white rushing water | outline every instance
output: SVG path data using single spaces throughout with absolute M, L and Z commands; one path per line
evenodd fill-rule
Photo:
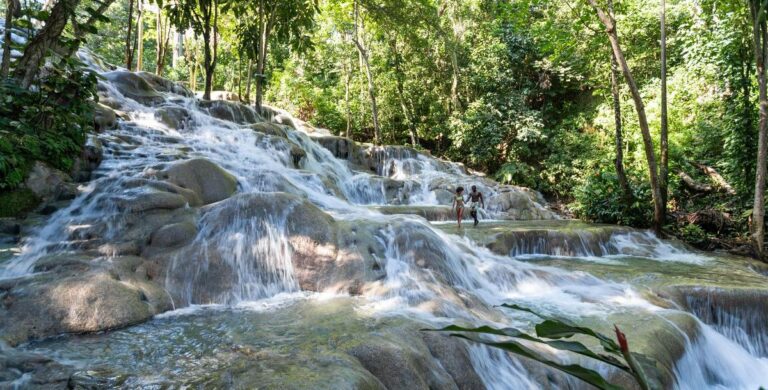
M 106 260 L 112 255 L 109 242 L 120 237 L 128 217 L 124 205 L 146 196 L 150 179 L 164 163 L 202 156 L 236 176 L 240 193 L 290 192 L 308 200 L 338 221 L 385 226 L 375 235 L 382 248 L 385 277 L 365 288 L 365 311 L 379 315 L 404 314 L 437 324 L 461 320 L 524 327 L 531 319 L 493 306 L 510 301 L 550 314 L 604 321 L 613 315 L 663 317 L 668 313 L 646 299 L 629 284 L 601 279 L 586 272 L 567 270 L 524 261 L 532 257 L 590 258 L 618 265 L 626 258 L 641 258 L 661 262 L 705 264 L 708 258 L 657 238 L 650 233 L 620 230 L 601 237 L 597 233 L 579 232 L 567 237 L 555 231 L 532 237 L 521 235 L 507 255 L 496 254 L 467 237 L 449 234 L 420 217 L 384 215 L 365 206 L 379 205 L 438 206 L 455 186 L 476 184 L 488 200 L 504 198 L 511 189 L 468 174 L 460 166 L 402 148 L 370 148 L 375 171 L 363 169 L 337 157 L 292 120 L 297 129 L 284 128 L 288 140 L 260 133 L 245 124 L 214 118 L 195 98 L 164 92 L 162 105 L 147 106 L 123 95 L 112 83 L 102 82 L 102 95 L 118 103 L 125 117 L 115 129 L 96 136 L 104 146 L 105 158 L 91 182 L 80 187 L 80 195 L 67 207 L 58 211 L 22 245 L 21 253 L 1 266 L 0 279 L 32 273 L 35 261 L 48 254 L 79 250 L 97 232 L 103 244 L 97 248 Z M 203 252 L 182 252 L 171 262 L 169 275 L 185 274 L 185 278 L 167 279 L 165 287 L 188 302 L 194 302 L 198 276 L 214 263 L 218 253 L 237 276 L 230 289 L 210 299 L 218 304 L 235 304 L 299 292 L 300 288 L 294 273 L 292 248 L 285 233 L 291 204 L 265 218 L 232 217 L 232 223 L 223 228 L 207 221 L 222 217 L 211 211 L 198 220 L 199 230 L 192 246 Z M 697 339 L 686 341 L 688 347 L 676 367 L 677 384 L 680 389 L 757 389 L 758 385 L 768 386 L 768 364 L 765 341 L 701 323 Z M 475 368 L 489 388 L 538 388 L 525 368 L 513 357 L 476 345 L 469 350 Z M 183 129 L 169 128 L 157 119 L 158 106 L 183 109 L 189 116 Z M 525 199 L 540 215 L 548 215 L 536 194 L 521 191 L 515 199 Z M 507 215 L 501 202 L 489 202 L 490 212 L 483 217 L 502 219 Z M 295 144 L 305 153 L 297 165 L 291 150 Z M 196 265 L 189 266 L 188 257 L 197 257 Z M 763 345 L 750 347 L 750 341 Z

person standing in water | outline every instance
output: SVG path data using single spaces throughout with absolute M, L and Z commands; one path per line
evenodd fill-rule
M 458 227 L 461 228 L 461 224 L 463 216 L 464 202 L 463 194 L 464 188 L 460 186 L 456 190 L 452 206 L 453 209 L 456 213 L 457 217 Z
M 469 195 L 470 205 L 470 213 L 474 220 L 474 226 L 477 226 L 479 224 L 478 215 L 478 206 L 484 208 L 484 199 L 482 193 L 478 191 L 476 185 L 471 185 L 471 191 Z

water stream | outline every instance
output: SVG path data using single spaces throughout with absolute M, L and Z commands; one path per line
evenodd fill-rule
M 535 318 L 495 306 L 512 302 L 608 330 L 614 322 L 622 325 L 641 351 L 655 350 L 652 330 L 669 330 L 685 347 L 673 366 L 675 387 L 683 389 L 753 389 L 768 385 L 767 324 L 747 309 L 715 311 L 692 300 L 687 308 L 649 298 L 648 288 L 674 283 L 695 272 L 705 276 L 707 267 L 723 267 L 724 258 L 692 252 L 680 244 L 660 240 L 648 232 L 567 222 L 513 222 L 519 217 L 554 218 L 537 194 L 468 174 L 461 166 L 406 149 L 361 146 L 357 153 L 367 159 L 368 168 L 351 158 L 339 158 L 328 146 L 328 135 L 304 129 L 298 120 L 280 128 L 285 136 L 254 131 L 246 119 L 260 117 L 248 107 L 222 104 L 219 110 L 230 110 L 227 115 L 215 114 L 193 97 L 161 90 L 159 102 L 136 101 L 118 82 L 103 81 L 100 95 L 118 104 L 125 117 L 116 128 L 93 137 L 104 146 L 104 161 L 73 202 L 53 215 L 18 246 L 17 252 L 0 264 L 0 280 L 35 273 L 35 263 L 44 256 L 97 248 L 102 260 L 109 261 L 115 243 L 125 238 L 126 226 L 136 223 L 132 209 L 156 192 L 156 175 L 171 162 L 205 157 L 236 177 L 239 195 L 285 192 L 298 197 L 257 218 L 248 212 L 225 215 L 229 210 L 206 205 L 212 211 L 197 215 L 193 206 L 185 208 L 196 217 L 197 233 L 189 248 L 173 253 L 163 286 L 181 307 L 141 325 L 105 334 L 57 337 L 24 346 L 83 369 L 82 383 L 131 387 L 183 382 L 192 384 L 243 354 L 254 357 L 265 373 L 253 376 L 244 374 L 216 383 L 258 383 L 280 387 L 275 376 L 296 376 L 319 387 L 357 387 L 365 378 L 349 360 L 325 345 L 346 333 L 362 337 L 372 330 L 385 333 L 404 319 L 432 327 L 458 321 L 528 327 Z M 297 255 L 291 236 L 291 216 L 304 198 L 332 218 L 332 223 L 373 232 L 369 247 L 381 277 L 366 282 L 355 297 L 303 292 L 294 268 Z M 475 345 L 469 355 L 473 366 L 487 388 L 500 389 L 549 387 L 516 358 Z M 481 227 L 458 230 L 451 224 L 421 217 L 419 211 L 440 208 L 455 186 L 474 184 L 484 193 L 488 203 Z M 203 279 L 220 263 L 235 274 L 220 291 L 205 295 Z M 186 115 L 183 128 L 170 128 L 160 120 L 159 109 L 175 108 Z M 744 271 L 748 280 L 765 283 L 768 278 Z M 695 332 L 680 325 L 691 319 L 695 315 Z M 382 214 L 380 206 L 395 208 Z M 289 118 L 284 112 L 274 118 Z

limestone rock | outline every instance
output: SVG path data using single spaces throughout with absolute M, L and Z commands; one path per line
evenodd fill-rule
M 207 111 L 212 117 L 240 124 L 252 124 L 262 121 L 261 117 L 257 114 L 253 108 L 240 103 L 222 100 L 212 100 L 210 101 L 200 101 L 199 106 Z
M 248 126 L 255 131 L 268 135 L 281 137 L 286 138 L 288 137 L 288 133 L 284 128 L 277 124 L 269 122 L 259 122 Z
M 158 92 L 157 92 L 147 80 L 136 73 L 127 71 L 113 71 L 101 74 L 108 80 L 125 96 L 138 102 L 145 105 L 156 105 L 161 103 L 166 99 Z
M 68 389 L 69 380 L 75 369 L 61 364 L 48 357 L 12 348 L 0 341 L 0 389 L 32 388 L 39 389 Z
M 204 205 L 220 201 L 229 197 L 237 190 L 237 179 L 232 175 L 217 165 L 206 159 L 199 158 L 185 161 L 174 164 L 158 174 L 159 177 L 183 188 L 188 189 L 196 193 Z
M 151 87 L 157 91 L 177 94 L 186 97 L 193 97 L 194 95 L 192 92 L 180 84 L 156 75 L 157 74 L 142 71 L 137 73 L 136 74 L 147 82 Z
M 63 192 L 67 190 L 67 185 L 71 182 L 71 178 L 65 173 L 57 169 L 52 168 L 37 160 L 24 183 L 24 186 L 30 190 L 38 197 L 46 201 L 54 200 L 60 196 Z
M 150 239 L 150 245 L 154 247 L 163 247 L 165 248 L 178 246 L 187 243 L 193 239 L 197 232 L 197 228 L 193 223 L 187 222 L 180 222 L 182 223 L 177 223 L 166 225 L 153 232 Z
M 182 195 L 161 191 L 148 191 L 141 192 L 132 196 L 118 198 L 114 200 L 118 207 L 129 212 L 135 213 L 158 209 L 162 209 L 171 210 L 183 207 L 187 204 L 187 200 Z
M 183 107 L 167 105 L 169 106 L 163 106 L 157 109 L 154 114 L 155 118 L 169 128 L 177 130 L 182 130 L 186 128 L 191 117 L 189 111 Z
M 99 103 L 96 103 L 94 109 L 94 127 L 97 132 L 103 132 L 103 131 L 115 128 L 117 124 L 117 116 L 114 110 L 109 107 Z
M 4 290 L 3 304 L 0 308 L 0 333 L 4 339 L 12 345 L 32 339 L 41 338 L 61 333 L 75 333 L 92 332 L 117 328 L 145 321 L 153 315 L 171 308 L 171 302 L 161 287 L 137 278 L 123 279 L 104 268 L 83 273 L 80 268 L 66 268 L 52 274 L 47 273 L 21 279 L 9 286 L 0 286 L 0 291 Z

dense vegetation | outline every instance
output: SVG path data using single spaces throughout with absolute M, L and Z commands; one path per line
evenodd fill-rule
M 87 38 L 89 47 L 108 62 L 120 66 L 151 71 L 182 82 L 206 96 L 213 90 L 230 90 L 257 106 L 263 101 L 288 110 L 301 119 L 359 141 L 404 144 L 455 160 L 506 183 L 533 187 L 576 216 L 595 221 L 658 228 L 700 246 L 735 248 L 748 243 L 753 209 L 759 211 L 753 227 L 762 226 L 762 212 L 753 207 L 758 169 L 760 72 L 764 42 L 765 8 L 756 0 L 668 0 L 663 14 L 662 1 L 616 0 L 565 2 L 546 0 L 491 1 L 487 0 L 256 0 L 182 0 L 170 1 L 114 0 L 67 0 L 83 25 L 65 27 L 61 36 L 71 40 L 84 39 L 84 32 L 100 32 Z M 6 161 L 1 185 L 18 182 L 18 174 L 10 178 Z M 661 45 L 660 15 L 665 15 L 665 45 Z M 662 46 L 665 50 L 666 78 L 661 78 Z M 668 123 L 668 150 L 666 145 L 662 123 Z M 608 40 L 615 39 L 621 58 Z M 107 18 L 93 16 L 98 7 Z M 668 214 L 658 216 L 660 203 Z M 641 118 L 638 101 L 644 104 Z

